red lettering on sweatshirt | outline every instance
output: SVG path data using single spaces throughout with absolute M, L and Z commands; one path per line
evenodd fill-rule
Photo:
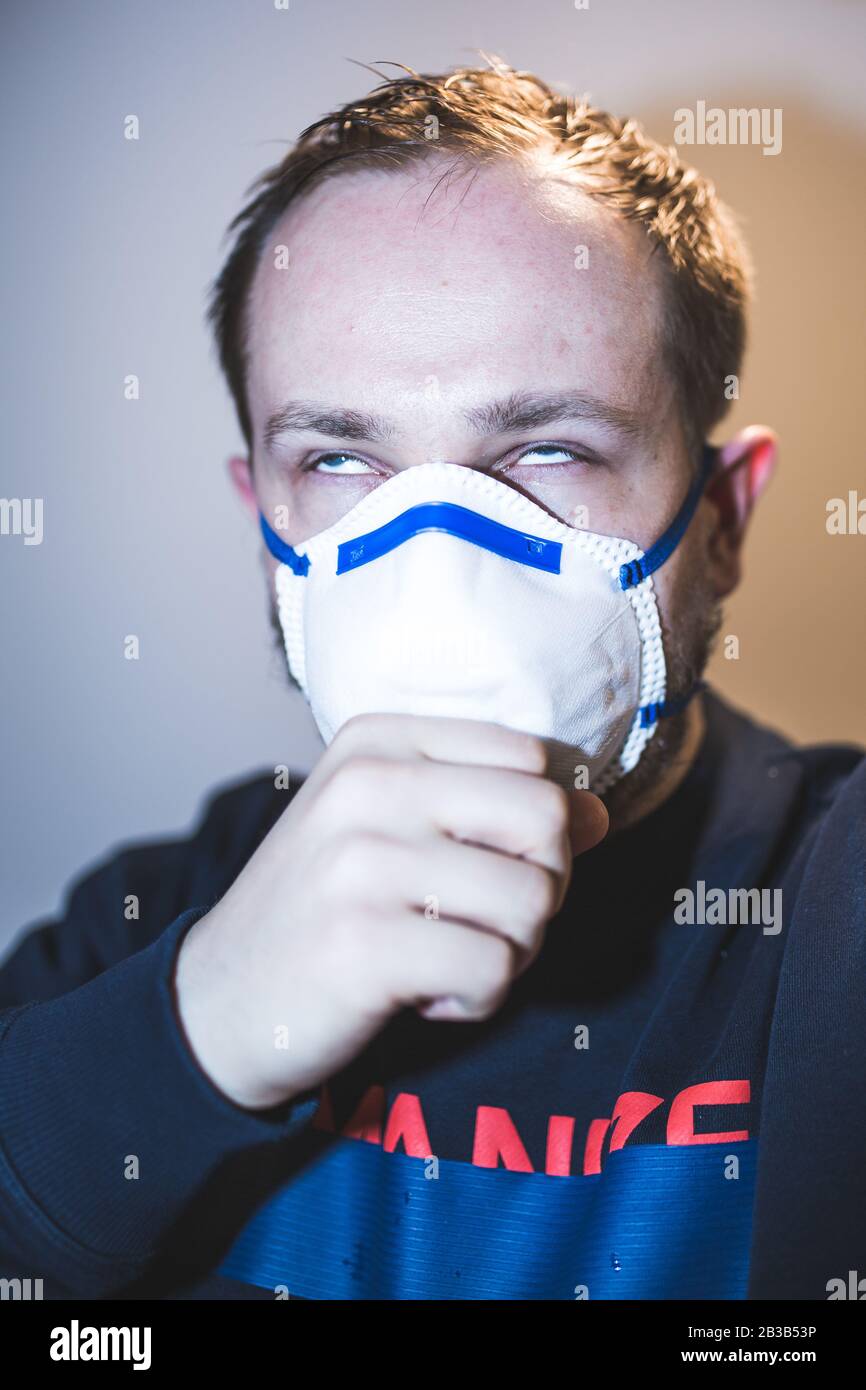
M 367 1090 L 341 1132 L 344 1137 L 361 1139 L 376 1144 L 381 1144 L 385 1104 L 385 1095 L 383 1086 L 372 1086 Z
M 427 1158 L 433 1155 L 421 1106 L 420 1098 L 413 1094 L 401 1092 L 394 1100 L 389 1113 L 383 1143 L 386 1152 L 393 1152 L 402 1138 L 405 1153 L 412 1157 Z
M 575 1117 L 567 1116 L 551 1115 L 548 1124 L 545 1171 L 547 1175 L 569 1176 L 571 1172 L 571 1157 L 574 1131 L 576 1122 Z
M 611 1123 L 609 1119 L 592 1119 L 588 1130 L 584 1153 L 583 1174 L 587 1175 L 600 1174 L 602 1167 L 602 1154 L 604 1141 Z
M 394 1152 L 401 1143 L 406 1156 L 425 1159 L 434 1154 L 419 1095 L 400 1091 L 391 1104 L 385 1121 L 386 1098 L 384 1086 L 374 1085 L 368 1088 L 340 1132 L 343 1136 L 382 1145 L 386 1152 Z M 695 1109 L 703 1105 L 747 1105 L 752 1097 L 749 1080 L 699 1082 L 682 1090 L 672 1100 L 666 1128 L 667 1145 L 730 1143 L 749 1140 L 749 1129 L 714 1132 L 695 1132 Z M 610 1136 L 609 1151 L 622 1150 L 643 1120 L 665 1103 L 663 1097 L 633 1090 L 619 1095 L 610 1118 L 594 1118 L 588 1126 L 583 1155 L 582 1173 L 586 1176 L 602 1173 L 605 1141 Z M 477 1106 L 471 1163 L 480 1167 L 528 1173 L 536 1172 L 520 1134 L 506 1107 Z M 544 1174 L 570 1177 L 576 1120 L 573 1116 L 555 1114 L 548 1117 Z M 313 1128 L 333 1133 L 336 1128 L 332 1101 L 327 1084 L 322 1086 Z
M 648 1093 L 636 1092 L 628 1092 L 622 1094 L 617 1100 L 612 1120 L 613 1128 L 610 1145 L 610 1152 L 623 1148 L 627 1140 L 640 1122 L 654 1110 L 664 1103 L 663 1098 Z
M 707 1082 L 691 1086 L 678 1093 L 672 1103 L 667 1126 L 667 1144 L 678 1145 L 735 1142 L 749 1139 L 748 1130 L 708 1133 L 696 1133 L 694 1127 L 694 1110 L 699 1105 L 746 1104 L 750 1099 L 750 1082 L 746 1080 Z
M 472 1163 L 480 1167 L 497 1168 L 501 1156 L 504 1167 L 512 1171 L 534 1172 L 525 1147 L 506 1108 L 479 1106 L 476 1113 L 476 1123 Z

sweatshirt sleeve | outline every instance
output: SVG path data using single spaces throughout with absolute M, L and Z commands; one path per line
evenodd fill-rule
M 50 1278 L 81 1297 L 107 1297 L 136 1282 L 171 1249 L 181 1249 L 189 1268 L 206 1267 L 222 1222 L 227 1240 L 256 1204 L 256 1183 L 243 1175 L 253 1159 L 260 1180 L 270 1154 L 278 1162 L 282 1144 L 304 1129 L 317 1107 L 317 1093 L 309 1092 L 268 1111 L 246 1111 L 223 1096 L 199 1067 L 182 1031 L 174 991 L 174 965 L 184 934 L 208 907 L 185 911 L 150 944 L 61 996 L 0 1010 L 0 1261 L 4 1273 Z
M 191 836 L 156 842 L 135 843 L 115 850 L 72 882 L 59 917 L 38 922 L 22 930 L 0 965 L 0 1009 L 64 995 L 154 942 L 171 923 L 192 906 L 212 906 L 225 892 L 293 796 L 302 779 L 294 774 L 286 791 L 275 792 L 272 779 L 257 777 L 211 795 Z

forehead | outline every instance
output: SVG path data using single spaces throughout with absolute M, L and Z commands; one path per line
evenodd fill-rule
M 510 389 L 583 389 L 622 406 L 639 406 L 660 394 L 659 339 L 662 288 L 646 234 L 557 173 L 539 166 L 460 167 L 440 155 L 419 165 L 391 171 L 359 170 L 329 178 L 292 206 L 273 229 L 261 254 L 249 299 L 249 396 L 254 422 L 289 395 L 360 407 L 393 407 L 436 381 L 438 391 L 461 405 Z

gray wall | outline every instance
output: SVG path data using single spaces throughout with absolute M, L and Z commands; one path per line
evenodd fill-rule
M 232 501 L 223 463 L 241 441 L 202 321 L 205 288 L 220 264 L 222 234 L 249 184 L 304 124 L 373 84 L 373 77 L 346 60 L 392 58 L 427 71 L 472 61 L 478 47 L 646 121 L 653 134 L 671 143 L 675 108 L 695 103 L 784 107 L 784 152 L 768 159 L 757 149 L 695 150 L 696 159 L 745 218 L 762 278 L 750 370 L 734 421 L 762 420 L 781 429 L 784 467 L 754 531 L 751 570 L 727 627 L 741 636 L 741 660 L 715 664 L 719 683 L 733 698 L 801 738 L 866 738 L 862 656 L 851 636 L 853 575 L 861 570 L 866 538 L 825 536 L 824 500 L 857 485 L 861 450 L 862 311 L 863 7 L 855 2 L 596 0 L 580 12 L 567 0 L 366 0 L 293 0 L 285 13 L 266 0 L 63 0 L 3 7 L 0 100 L 4 139 L 4 405 L 1 496 L 44 498 L 43 544 L 0 536 L 0 646 L 3 668 L 0 949 L 23 924 L 57 907 L 69 878 L 118 843 L 187 828 L 208 789 L 248 771 L 285 762 L 307 769 L 320 746 L 307 710 L 285 689 L 269 631 L 255 534 Z M 121 122 L 131 112 L 141 120 L 141 140 L 124 141 Z M 140 375 L 141 400 L 123 400 L 123 377 Z M 124 660 L 123 638 L 140 637 L 140 661 Z

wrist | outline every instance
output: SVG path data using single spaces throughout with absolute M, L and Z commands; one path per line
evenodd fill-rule
M 244 1062 L 241 1002 L 235 997 L 237 980 L 229 962 L 221 957 L 217 914 L 215 909 L 195 922 L 182 940 L 175 962 L 173 981 L 177 1017 L 184 1040 L 198 1067 L 222 1096 L 244 1109 L 262 1109 L 271 1107 L 284 1099 L 271 1088 L 261 1088 Z

